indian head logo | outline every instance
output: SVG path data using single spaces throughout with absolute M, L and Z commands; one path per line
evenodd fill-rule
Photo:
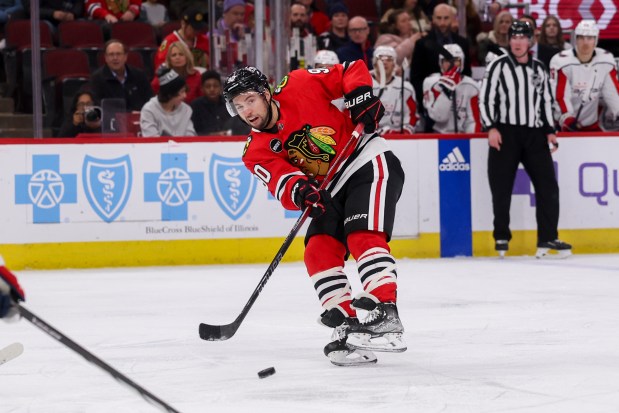
M 310 177 L 315 178 L 326 175 L 330 164 L 336 153 L 334 148 L 337 144 L 331 135 L 335 135 L 335 130 L 327 126 L 321 126 L 312 128 L 310 125 L 305 125 L 302 130 L 293 132 L 285 143 L 285 148 L 287 152 L 290 162 L 301 170 L 305 174 Z
M 106 222 L 111 222 L 115 220 L 124 208 L 127 202 L 131 191 L 132 179 L 131 161 L 128 155 L 115 159 L 99 159 L 86 155 L 83 165 L 83 184 L 88 201 L 96 213 Z

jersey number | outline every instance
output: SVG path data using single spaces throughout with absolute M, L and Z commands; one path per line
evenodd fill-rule
M 259 165 L 255 165 L 254 168 L 254 173 L 266 186 L 270 182 L 271 176 L 270 172 L 263 167 Z
M 311 74 L 319 74 L 324 73 L 328 73 L 331 71 L 327 68 L 310 68 L 312 69 L 307 69 L 307 72 Z

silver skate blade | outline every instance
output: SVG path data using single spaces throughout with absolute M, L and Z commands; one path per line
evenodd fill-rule
M 501 259 L 504 259 L 506 254 L 506 251 L 497 251 L 499 255 L 500 260 Z
M 536 259 L 564 259 L 572 255 L 571 249 L 567 250 L 554 250 L 546 248 L 538 248 L 536 254 Z
M 348 345 L 354 348 L 362 350 L 368 350 L 380 352 L 398 353 L 406 351 L 407 349 L 406 343 L 402 340 L 402 333 L 387 333 L 379 337 L 372 338 L 370 334 L 362 333 L 349 333 L 347 340 Z
M 369 365 L 377 363 L 377 358 L 374 353 L 370 351 L 350 348 L 349 350 L 333 351 L 329 353 L 328 357 L 332 364 L 341 367 L 357 367 Z

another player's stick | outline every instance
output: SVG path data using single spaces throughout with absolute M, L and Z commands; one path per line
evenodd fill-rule
M 137 391 L 146 401 L 166 412 L 173 413 L 180 413 L 180 412 L 141 386 L 136 383 L 102 360 L 97 357 L 43 320 L 17 302 L 15 305 L 22 316 L 44 332 L 83 357 L 88 361 L 104 370 L 120 382 L 125 384 Z
M 202 339 L 210 341 L 222 341 L 231 338 L 236 332 L 256 300 L 269 279 L 279 264 L 303 224 L 309 215 L 310 208 L 306 208 L 291 229 L 280 248 L 253 292 L 245 306 L 236 319 L 231 323 L 223 325 L 211 325 L 203 323 L 199 324 L 199 334 Z M 328 170 L 326 175 L 319 189 L 325 189 L 343 162 L 352 152 L 356 148 L 359 138 L 363 131 L 364 127 L 364 123 L 359 123 L 355 128 L 350 139 L 336 157 Z
M 24 346 L 20 343 L 14 343 L 0 349 L 0 365 L 5 363 L 14 359 L 23 353 Z

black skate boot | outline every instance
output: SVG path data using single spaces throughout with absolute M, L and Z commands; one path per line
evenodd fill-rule
M 365 310 L 369 312 L 365 320 L 358 324 L 351 324 L 347 342 L 351 346 L 360 349 L 387 352 L 402 352 L 406 351 L 407 347 L 402 337 L 404 330 L 403 326 L 399 317 L 397 307 L 395 303 L 377 303 L 369 297 L 361 297 L 353 300 L 352 304 L 355 308 Z
M 495 243 L 495 249 L 498 253 L 501 258 L 505 258 L 504 257 L 509 248 L 509 241 L 507 240 L 496 240 Z
M 537 247 L 536 258 L 551 257 L 562 259 L 572 255 L 571 251 L 572 247 L 571 245 L 561 241 L 557 239 L 553 241 L 538 242 Z M 552 250 L 555 254 L 551 255 L 550 253 Z
M 324 347 L 324 353 L 334 365 L 346 367 L 351 366 L 361 366 L 376 363 L 377 359 L 373 352 L 368 350 L 354 348 L 347 343 L 347 339 L 348 333 L 352 324 L 358 324 L 358 319 L 344 316 L 341 311 L 336 308 L 332 308 L 321 315 L 319 323 L 328 327 L 333 327 L 332 341 Z

